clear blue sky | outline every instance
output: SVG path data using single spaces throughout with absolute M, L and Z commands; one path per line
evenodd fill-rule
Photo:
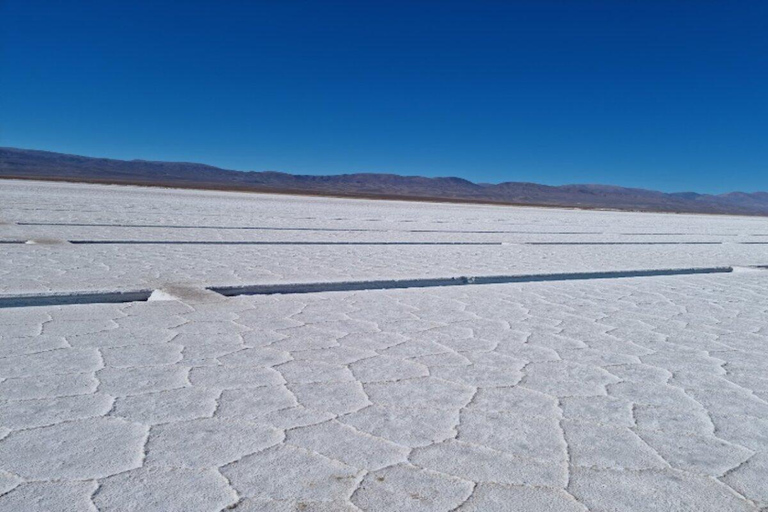
M 310 174 L 381 172 L 434 176 L 455 175 L 482 182 L 603 183 L 677 191 L 768 190 L 768 1 L 651 0 L 559 1 L 290 1 L 70 1 L 0 0 L 0 145 L 120 158 L 195 161 L 241 170 L 274 170 Z

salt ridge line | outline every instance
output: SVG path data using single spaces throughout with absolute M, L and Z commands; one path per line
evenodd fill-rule
M 502 242 L 450 241 L 307 241 L 259 241 L 237 240 L 232 241 L 178 240 L 55 240 L 51 239 L 44 242 L 37 240 L 0 240 L 0 244 L 56 245 L 60 244 L 83 245 L 235 245 L 270 246 L 508 246 L 512 245 L 525 246 L 657 246 L 680 245 L 768 245 L 768 242 L 762 242 L 680 241 L 624 242 L 620 241 L 570 242 Z
M 294 241 L 207 241 L 189 240 L 185 241 L 143 240 L 70 240 L 69 243 L 76 245 L 264 245 L 268 246 L 277 245 L 300 246 L 338 245 L 343 246 L 383 246 L 387 245 L 406 246 L 452 246 L 456 245 L 473 246 L 500 246 L 505 244 L 501 242 L 464 242 L 460 241 L 452 242 L 419 242 L 397 241 L 368 242 L 322 241 L 308 241 L 304 242 Z
M 326 282 L 286 283 L 233 286 L 209 286 L 199 289 L 214 292 L 227 297 L 244 295 L 300 294 L 309 293 L 438 287 L 495 284 L 532 283 L 537 282 L 667 276 L 677 276 L 734 272 L 740 267 L 704 267 L 696 268 L 661 269 L 568 273 L 478 276 L 460 276 L 454 277 Z M 149 300 L 155 290 L 149 289 L 136 290 L 94 291 L 43 293 L 11 295 L 0 295 L 0 309 L 24 307 L 141 302 Z M 751 270 L 766 270 L 768 266 L 753 266 Z
M 141 302 L 147 301 L 154 290 L 133 290 L 131 291 L 104 291 L 82 292 L 67 292 L 43 294 L 5 295 L 0 296 L 0 309 L 41 306 L 52 306 L 98 304 Z
M 174 225 L 152 224 L 136 224 L 84 223 L 42 222 L 15 222 L 19 226 L 49 226 L 72 227 L 105 227 L 128 228 L 197 229 L 232 230 L 294 231 L 341 232 L 374 232 L 387 233 L 392 232 L 415 233 L 447 233 L 470 234 L 542 234 L 565 235 L 587 235 L 604 234 L 603 232 L 591 231 L 544 231 L 538 232 L 515 230 L 448 230 L 426 229 L 386 229 L 364 228 L 331 228 L 309 227 L 282 227 L 260 226 L 225 226 L 203 225 Z
M 526 283 L 556 281 L 605 279 L 621 278 L 729 273 L 734 272 L 734 267 L 705 267 L 697 268 L 642 270 L 591 272 L 484 276 L 462 276 L 446 278 L 405 279 L 304 283 L 290 283 L 243 286 L 225 286 L 221 287 L 209 286 L 207 289 L 225 296 L 287 294 L 313 293 L 339 291 L 353 291 L 434 287 L 449 286 Z
M 662 241 L 640 242 L 623 242 L 620 241 L 616 242 L 530 242 L 508 243 L 513 244 L 537 246 L 594 246 L 617 245 L 705 245 L 724 245 L 724 242 L 716 241 Z M 738 244 L 762 244 L 762 242 L 728 242 Z
M 695 233 L 673 232 L 624 232 L 612 233 L 604 231 L 537 231 L 515 230 L 451 230 L 429 229 L 386 229 L 364 228 L 332 228 L 310 227 L 249 226 L 193 225 L 143 224 L 109 223 L 26 222 L 16 222 L 15 225 L 24 226 L 94 227 L 138 228 L 183 229 L 245 230 L 284 231 L 350 232 L 415 233 L 482 234 L 512 234 L 535 235 L 602 235 L 635 236 L 719 236 L 726 237 L 749 236 L 768 236 L 764 233 L 746 233 L 742 235 L 731 233 Z

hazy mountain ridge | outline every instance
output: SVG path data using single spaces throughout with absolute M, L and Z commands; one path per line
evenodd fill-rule
M 657 191 L 598 184 L 581 184 L 554 186 L 523 182 L 508 182 L 497 184 L 477 184 L 461 178 L 451 177 L 432 178 L 391 174 L 349 174 L 322 176 L 296 175 L 278 172 L 248 172 L 227 170 L 199 163 L 107 159 L 15 148 L 0 148 L 0 177 L 73 180 L 188 187 L 238 189 L 254 191 L 292 192 L 316 194 L 414 199 L 426 199 L 554 206 L 705 213 L 768 215 L 768 192 L 734 192 L 717 195 L 701 194 L 693 192 L 665 193 Z

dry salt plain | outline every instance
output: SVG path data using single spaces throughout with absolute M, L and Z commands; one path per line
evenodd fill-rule
M 768 271 L 756 267 L 768 264 L 768 219 L 387 202 L 65 184 L 0 181 L 0 510 L 5 511 L 570 511 L 754 511 L 768 508 Z

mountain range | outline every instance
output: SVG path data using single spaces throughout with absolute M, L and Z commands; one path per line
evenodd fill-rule
M 579 208 L 752 215 L 768 216 L 768 192 L 743 193 L 737 192 L 716 195 L 691 192 L 671 193 L 607 185 L 581 184 L 554 186 L 523 182 L 507 182 L 496 184 L 484 184 L 453 177 L 436 178 L 366 173 L 320 176 L 291 174 L 279 172 L 253 172 L 227 170 L 199 163 L 169 162 L 96 158 L 35 150 L 0 147 L 0 178 L 32 179 L 190 188 L 391 199 L 422 200 Z

